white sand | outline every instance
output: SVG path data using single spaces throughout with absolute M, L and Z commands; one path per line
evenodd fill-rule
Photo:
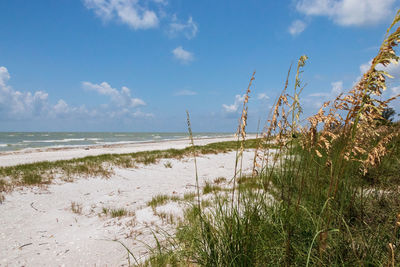
M 133 169 L 114 169 L 115 173 L 110 179 L 96 178 L 76 178 L 72 184 L 60 181 L 45 187 L 28 187 L 16 189 L 11 193 L 5 195 L 6 199 L 0 206 L 0 266 L 119 266 L 128 264 L 126 250 L 118 243 L 109 240 L 117 239 L 127 245 L 138 258 L 145 255 L 146 247 L 142 242 L 152 245 L 154 240 L 150 230 L 162 229 L 171 230 L 171 226 L 154 214 L 152 209 L 145 204 L 158 193 L 181 196 L 186 192 L 195 190 L 194 164 L 192 159 L 180 159 L 162 160 L 158 163 Z M 189 141 L 175 141 L 161 143 L 143 144 L 139 146 L 102 148 L 86 150 L 79 149 L 24 153 L 17 153 L 0 156 L 1 165 L 8 165 L 38 161 L 42 159 L 52 160 L 69 158 L 106 153 L 122 153 L 138 151 L 145 149 L 184 148 Z M 198 157 L 198 169 L 201 183 L 221 176 L 230 179 L 234 172 L 235 152 L 207 156 Z M 101 215 L 103 208 L 119 208 L 120 206 L 135 214 L 135 216 L 126 216 L 119 219 Z M 172 213 L 176 216 L 181 216 L 183 205 L 172 202 L 157 208 L 157 212 Z M 244 169 L 250 171 L 253 153 L 249 151 L 244 153 Z M 82 205 L 82 214 L 72 213 L 71 202 L 76 202 Z M 195 142 L 199 144 L 214 142 L 214 138 Z M 165 162 L 172 162 L 172 168 L 165 168 Z
M 142 151 L 158 150 L 171 149 L 169 148 L 181 149 L 187 147 L 190 142 L 187 140 L 172 140 L 168 141 L 148 142 L 139 143 L 92 146 L 73 147 L 65 148 L 50 148 L 28 149 L 19 151 L 5 152 L 0 152 L 0 166 L 12 166 L 12 165 L 28 163 L 44 161 L 53 161 L 66 159 L 79 158 L 87 156 L 92 156 L 104 154 L 113 154 L 130 153 Z M 215 142 L 231 141 L 236 139 L 233 137 L 217 138 L 204 138 L 195 140 L 196 145 L 204 145 Z M 255 138 L 255 135 L 250 135 L 249 138 Z

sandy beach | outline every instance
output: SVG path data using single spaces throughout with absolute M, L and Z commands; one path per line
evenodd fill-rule
M 188 203 L 181 201 L 168 203 L 153 210 L 146 203 L 158 194 L 165 194 L 182 198 L 186 193 L 195 191 L 194 161 L 190 157 L 181 159 L 161 159 L 157 164 L 143 165 L 128 169 L 114 168 L 114 173 L 109 179 L 77 177 L 72 183 L 56 179 L 51 185 L 27 187 L 20 187 L 5 195 L 5 200 L 0 206 L 0 266 L 128 266 L 127 252 L 121 244 L 111 240 L 118 240 L 125 244 L 139 258 L 145 257 L 147 251 L 146 244 L 154 245 L 153 231 L 160 229 L 171 231 L 172 225 L 156 214 L 172 214 L 177 220 Z M 188 140 L 93 147 L 88 150 L 84 147 L 69 149 L 50 149 L 0 153 L 0 164 L 4 166 L 48 160 L 67 159 L 107 153 L 125 153 L 158 149 L 181 148 L 188 146 Z M 201 185 L 218 177 L 232 178 L 234 172 L 235 152 L 200 156 L 197 160 L 199 175 Z M 104 209 L 119 209 L 126 209 L 130 214 L 119 218 L 113 218 L 103 213 Z M 195 139 L 196 146 L 214 142 L 233 140 L 232 138 Z M 250 171 L 253 153 L 247 150 L 244 154 L 244 171 Z M 78 213 L 72 211 L 71 203 L 76 203 L 82 210 Z M 166 167 L 167 162 L 170 167 Z
M 130 153 L 142 151 L 159 150 L 163 150 L 172 148 L 177 149 L 181 149 L 187 147 L 189 143 L 188 139 L 183 139 L 179 140 L 171 140 L 151 142 L 145 142 L 125 144 L 113 144 L 93 146 L 68 147 L 60 148 L 45 148 L 27 149 L 15 151 L 0 152 L 0 166 L 9 166 L 44 161 L 49 161 L 64 160 L 89 156 L 94 156 L 104 154 L 117 154 Z M 204 145 L 216 142 L 231 141 L 235 140 L 233 134 L 231 137 L 211 138 L 201 138 L 195 140 L 196 145 Z M 247 138 L 255 138 L 254 134 Z

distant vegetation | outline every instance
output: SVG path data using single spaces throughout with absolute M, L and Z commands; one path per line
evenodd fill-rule
M 134 168 L 141 164 L 147 165 L 156 163 L 159 159 L 172 158 L 182 158 L 190 155 L 192 148 L 179 149 L 157 150 L 123 154 L 107 154 L 67 160 L 61 160 L 50 162 L 41 162 L 5 167 L 0 167 L 0 192 L 12 190 L 13 187 L 23 185 L 33 185 L 48 184 L 56 177 L 71 182 L 74 178 L 82 176 L 87 177 L 102 177 L 107 178 L 112 175 L 112 167 L 130 168 Z M 212 143 L 207 145 L 195 147 L 196 153 L 203 154 L 212 154 L 229 152 L 237 149 L 237 142 L 231 141 L 224 142 Z M 257 144 L 256 140 L 246 140 L 246 144 L 248 148 L 255 148 Z M 165 168 L 172 168 L 171 162 L 164 163 Z
M 400 40 L 400 27 L 392 31 L 393 27 L 400 21 L 400 13 L 398 12 L 377 55 L 373 60 L 370 68 L 353 89 L 324 104 L 315 116 L 308 117 L 306 127 L 300 120 L 301 112 L 300 95 L 304 87 L 300 76 L 308 58 L 303 55 L 298 61 L 293 84 L 293 93 L 289 94 L 290 68 L 282 93 L 277 99 L 256 146 L 253 164 L 253 172 L 248 174 L 242 173 L 243 150 L 248 147 L 246 141 L 247 107 L 253 75 L 246 93 L 238 131 L 237 153 L 235 173 L 228 191 L 215 184 L 206 183 L 201 194 L 196 170 L 197 192 L 192 206 L 185 211 L 185 218 L 178 225 L 174 237 L 166 236 L 164 242 L 157 239 L 157 245 L 146 262 L 137 264 L 143 266 L 399 266 L 400 262 L 400 175 L 400 122 L 392 122 L 393 112 L 387 105 L 398 96 L 385 100 L 381 99 L 382 92 L 386 89 L 386 79 L 390 76 L 384 71 L 376 69 L 378 64 L 387 65 L 400 59 L 393 50 Z M 213 201 L 207 209 L 201 203 L 203 195 L 213 193 Z M 193 158 L 199 153 L 193 146 Z M 191 137 L 190 121 L 188 116 L 189 133 Z

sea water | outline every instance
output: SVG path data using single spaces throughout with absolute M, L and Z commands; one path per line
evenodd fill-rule
M 89 146 L 113 144 L 120 144 L 146 142 L 168 140 L 188 139 L 188 133 L 145 133 L 123 132 L 0 132 L 0 151 L 12 151 L 30 148 L 64 147 L 83 146 Z M 208 138 L 233 136 L 229 133 L 195 133 L 194 138 Z

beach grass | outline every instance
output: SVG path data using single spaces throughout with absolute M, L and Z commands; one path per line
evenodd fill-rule
M 387 64 L 400 61 L 394 48 L 400 41 L 400 28 L 395 28 L 400 21 L 400 9 L 385 36 L 377 56 L 373 59 L 370 67 L 353 89 L 324 104 L 316 115 L 307 118 L 308 126 L 300 125 L 301 112 L 300 95 L 304 87 L 300 77 L 308 57 L 302 55 L 298 61 L 293 84 L 293 93 L 288 94 L 290 67 L 282 93 L 277 99 L 256 146 L 252 173 L 244 173 L 242 168 L 243 152 L 246 147 L 247 104 L 254 72 L 244 98 L 242 115 L 239 121 L 236 146 L 235 174 L 231 181 L 231 190 L 219 195 L 211 183 L 206 183 L 201 194 L 195 161 L 197 191 L 192 204 L 184 212 L 184 218 L 178 225 L 174 236 L 166 236 L 165 246 L 158 244 L 144 263 L 137 263 L 141 266 L 400 266 L 400 150 L 400 122 L 391 123 L 383 117 L 389 103 L 400 96 L 382 100 L 382 91 L 386 89 L 386 79 L 391 77 L 386 73 L 377 69 L 378 64 Z M 205 194 L 215 193 L 205 208 L 201 203 Z M 191 127 L 188 115 L 188 129 L 191 137 Z M 268 144 L 274 142 L 274 151 Z
M 153 196 L 151 200 L 147 203 L 147 205 L 153 208 L 153 209 L 157 207 L 165 204 L 170 200 L 170 196 L 163 194 L 158 194 L 160 195 Z
M 121 217 L 122 217 L 128 214 L 128 211 L 126 209 L 122 208 L 117 208 L 119 209 L 113 209 L 109 210 L 108 214 L 110 214 L 112 218 Z
M 169 160 L 168 162 L 164 163 L 164 167 L 167 168 L 172 168 L 172 164 Z
M 71 201 L 71 211 L 76 214 L 81 214 L 82 212 L 82 204 L 73 201 L 72 203 Z
M 107 215 L 105 216 L 109 216 L 112 218 L 118 218 L 126 216 L 134 217 L 135 216 L 135 212 L 129 211 L 127 209 L 120 207 L 122 208 L 109 208 L 103 207 L 102 210 L 102 214 Z M 101 214 L 98 215 L 101 216 Z
M 151 197 L 153 198 L 149 201 L 147 203 L 148 206 L 152 207 L 152 208 L 154 211 L 156 207 L 164 205 L 170 201 L 176 202 L 181 200 L 181 198 L 175 195 L 158 194 L 158 195 Z
M 207 181 L 206 181 L 204 186 L 203 189 L 203 193 L 204 195 L 207 194 L 220 191 L 223 189 L 220 186 L 213 184 Z

